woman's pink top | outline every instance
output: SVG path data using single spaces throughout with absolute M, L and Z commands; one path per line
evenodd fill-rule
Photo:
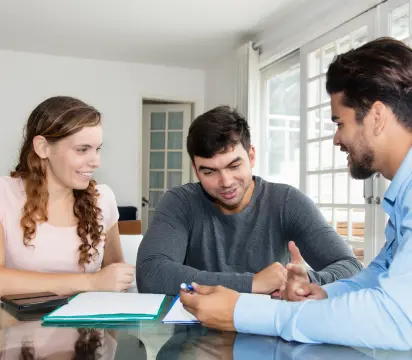
M 23 233 L 20 223 L 23 208 L 26 201 L 26 195 L 23 182 L 20 178 L 0 177 L 0 222 L 4 228 L 5 238 L 5 266 L 9 268 L 33 271 L 70 273 L 83 272 L 83 268 L 78 265 L 79 254 L 78 249 L 81 241 L 77 234 L 77 227 L 58 227 L 45 223 L 38 224 L 35 238 L 29 242 L 32 246 L 25 246 L 23 240 Z M 103 219 L 101 223 L 106 233 L 118 220 L 119 215 L 114 194 L 107 185 L 98 185 L 97 188 L 99 192 L 98 205 L 102 212 Z M 84 267 L 86 272 L 95 272 L 101 268 L 104 250 L 104 240 L 98 246 L 99 255 Z

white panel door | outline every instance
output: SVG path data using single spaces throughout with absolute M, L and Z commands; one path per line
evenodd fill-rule
M 167 189 L 190 182 L 190 159 L 186 150 L 186 140 L 191 119 L 191 104 L 160 104 L 158 105 L 143 105 L 143 132 L 142 193 L 142 231 L 145 232 L 153 216 L 156 207 L 161 197 Z

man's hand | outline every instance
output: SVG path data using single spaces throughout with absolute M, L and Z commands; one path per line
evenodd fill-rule
M 301 288 L 303 284 L 309 284 L 310 281 L 304 259 L 301 255 L 299 249 L 293 241 L 290 241 L 288 245 L 291 256 L 291 263 L 286 265 L 287 273 L 287 279 L 286 290 L 281 293 L 281 297 L 286 300 L 293 301 L 302 301 L 307 299 L 305 297 L 300 295 L 297 290 Z
M 268 294 L 272 294 L 277 292 L 277 290 L 281 292 L 285 290 L 287 278 L 287 270 L 279 263 L 277 262 L 270 265 L 264 269 L 254 275 L 252 285 L 252 293 Z
M 195 292 L 193 293 L 187 293 L 183 291 L 180 292 L 180 299 L 185 309 L 196 317 L 204 326 L 226 331 L 236 331 L 234 325 L 234 309 L 240 294 L 236 291 L 219 286 L 203 286 L 193 283 L 192 282 Z
M 312 284 L 303 284 L 299 287 L 296 290 L 296 295 L 302 297 L 304 301 L 310 299 L 315 300 L 320 300 L 328 298 L 328 296 L 326 292 L 322 287 L 317 284 L 310 283 Z

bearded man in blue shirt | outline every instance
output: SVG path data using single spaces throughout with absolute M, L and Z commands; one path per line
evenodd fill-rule
M 333 144 L 348 153 L 348 164 L 352 178 L 365 179 L 378 172 L 392 182 L 385 194 L 382 205 L 389 218 L 385 231 L 386 242 L 379 254 L 368 267 L 353 277 L 320 287 L 305 280 L 305 269 L 299 263 L 300 257 L 296 251 L 292 256 L 292 264 L 288 265 L 288 285 L 283 297 L 288 301 L 243 294 L 221 287 L 211 287 L 194 284 L 195 293 L 181 293 L 181 300 L 187 310 L 194 314 L 205 326 L 225 330 L 282 337 L 287 340 L 309 343 L 329 343 L 342 345 L 401 350 L 412 350 L 412 117 L 412 50 L 402 42 L 389 38 L 380 38 L 336 57 L 328 69 L 326 88 L 331 97 L 332 120 L 337 126 Z

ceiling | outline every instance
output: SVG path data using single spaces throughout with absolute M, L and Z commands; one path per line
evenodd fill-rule
M 273 18 L 278 18 L 291 11 L 301 3 L 309 0 L 74 0 L 0 0 L 0 48 L 21 51 L 98 59 L 146 63 L 195 68 L 207 68 L 210 63 L 239 44 L 241 40 L 250 38 Z

